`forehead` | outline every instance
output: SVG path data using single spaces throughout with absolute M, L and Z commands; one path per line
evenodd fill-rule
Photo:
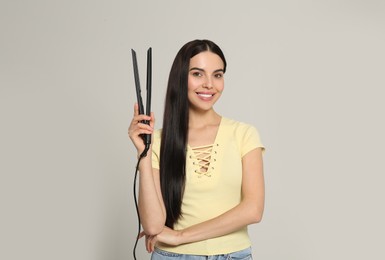
M 215 70 L 224 68 L 224 64 L 220 56 L 214 53 L 209 51 L 205 51 L 198 54 L 194 56 L 190 59 L 190 68 L 196 67 L 199 68 L 206 69 L 204 68 L 211 69 L 215 69 Z

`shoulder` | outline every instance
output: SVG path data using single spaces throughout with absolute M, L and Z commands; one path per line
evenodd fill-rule
M 237 134 L 242 134 L 246 133 L 250 131 L 257 131 L 257 129 L 252 125 L 248 123 L 247 123 L 224 117 L 222 117 L 223 123 L 222 121 L 224 128 L 228 131 L 232 131 Z
M 223 126 L 225 134 L 225 138 L 230 138 L 228 139 L 234 138 L 237 145 L 242 156 L 243 156 L 248 152 L 255 148 L 260 147 L 264 151 L 264 147 L 260 139 L 259 131 L 253 125 L 246 123 L 227 118 L 223 118 Z

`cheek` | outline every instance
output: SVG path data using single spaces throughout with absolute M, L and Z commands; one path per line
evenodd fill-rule
M 189 77 L 188 80 L 188 88 L 189 90 L 193 90 L 197 88 L 198 87 L 200 83 L 199 80 L 193 77 Z
M 216 87 L 219 92 L 222 92 L 224 89 L 224 81 L 220 82 L 218 82 L 217 87 Z

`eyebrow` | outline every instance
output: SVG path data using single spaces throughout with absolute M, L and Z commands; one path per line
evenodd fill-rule
M 204 72 L 204 69 L 196 67 L 191 68 L 189 71 L 196 70 Z M 214 73 L 219 72 L 223 72 L 224 74 L 224 69 L 218 69 L 214 71 Z

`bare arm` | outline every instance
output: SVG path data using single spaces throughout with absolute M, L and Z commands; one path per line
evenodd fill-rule
M 152 145 L 146 157 L 142 158 L 139 167 L 140 176 L 139 177 L 139 213 L 143 228 L 145 233 L 149 235 L 156 235 L 162 232 L 165 223 L 166 213 L 160 189 L 159 172 L 158 170 L 152 168 Z M 138 115 L 138 106 L 135 104 L 133 119 L 128 130 L 130 138 L 134 144 L 138 152 L 138 157 L 144 149 L 144 143 L 139 134 L 153 134 L 154 116 L 149 117 L 145 115 Z M 150 120 L 150 126 L 140 123 L 141 120 Z
M 166 214 L 165 208 L 163 202 L 162 195 L 160 190 L 159 173 L 158 169 L 153 169 L 151 163 L 151 158 L 148 154 L 147 157 L 142 159 L 139 169 L 140 173 L 139 182 L 139 197 L 138 201 L 140 217 L 143 228 L 145 233 L 149 235 L 157 235 L 162 231 L 165 224 Z
M 228 234 L 238 230 L 250 224 L 256 223 L 260 222 L 263 214 L 264 206 L 264 181 L 263 172 L 262 151 L 260 147 L 251 151 L 244 156 L 242 160 L 243 167 L 242 180 L 242 201 L 238 205 L 219 216 L 207 221 L 203 222 L 180 231 L 175 231 L 165 227 L 162 232 L 153 239 L 148 239 L 147 250 L 152 251 L 156 242 L 159 241 L 171 245 L 176 245 L 200 241 Z

